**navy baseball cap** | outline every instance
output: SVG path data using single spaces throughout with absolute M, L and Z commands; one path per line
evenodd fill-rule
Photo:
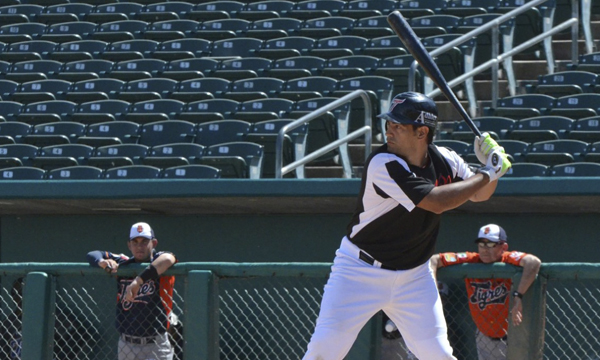
M 388 112 L 378 115 L 377 117 L 391 122 L 405 124 L 411 124 L 421 126 L 427 126 L 435 129 L 437 124 L 437 117 L 438 113 L 436 104 L 432 99 L 420 93 L 414 92 L 404 92 L 397 95 L 392 99 Z
M 507 237 L 506 233 L 504 229 L 498 225 L 494 224 L 489 224 L 484 226 L 479 230 L 478 237 L 475 241 L 476 243 L 483 239 L 496 243 L 503 243 L 507 242 Z

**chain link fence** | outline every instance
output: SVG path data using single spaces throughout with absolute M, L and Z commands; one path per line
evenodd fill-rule
M 219 359 L 224 360 L 278 360 L 302 358 L 313 330 L 328 273 L 316 276 L 218 276 L 219 322 Z M 55 277 L 55 298 L 53 359 L 117 360 L 119 336 L 115 328 L 116 305 L 118 290 L 117 280 L 103 273 L 93 275 L 72 273 L 62 274 L 57 270 Z M 597 299 L 600 295 L 600 273 L 597 280 L 548 280 L 546 297 L 544 359 L 553 360 L 563 359 L 600 360 L 600 305 Z M 449 339 L 455 350 L 455 356 L 462 360 L 477 359 L 477 330 L 469 310 L 469 302 L 464 280 L 450 277 L 445 279 L 441 291 L 449 332 Z M 22 284 L 26 271 L 21 274 L 0 274 L 0 315 L 2 319 L 1 359 L 20 359 Z M 176 360 L 184 360 L 184 330 L 187 319 L 185 314 L 186 274 L 177 273 L 173 291 L 170 339 L 174 347 Z M 405 347 L 401 337 L 390 337 L 386 329 L 385 317 L 381 323 L 380 358 L 371 360 L 389 360 L 416 359 Z M 186 341 L 198 341 L 192 333 Z M 500 316 L 498 321 L 506 321 L 506 317 Z

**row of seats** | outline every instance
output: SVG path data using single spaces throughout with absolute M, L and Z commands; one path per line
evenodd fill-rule
M 196 165 L 206 165 L 219 169 L 218 177 L 231 178 L 250 178 L 273 177 L 274 167 L 274 162 L 268 164 L 269 168 L 265 167 L 265 174 L 263 174 L 263 161 L 266 156 L 263 145 L 245 141 L 219 143 L 212 146 L 206 146 L 190 143 L 174 143 L 151 147 L 140 144 L 126 144 L 102 146 L 97 148 L 81 144 L 68 144 L 39 147 L 27 144 L 12 144 L 0 146 L 0 168 L 32 167 L 47 171 L 69 167 L 88 166 L 107 171 L 125 166 L 142 165 L 162 170 L 179 166 Z M 272 176 L 263 176 L 267 174 Z
M 600 163 L 600 142 L 590 143 L 578 140 L 563 139 L 559 140 L 552 140 L 529 143 L 517 140 L 498 140 L 498 144 L 504 147 L 512 162 L 529 162 L 542 164 L 551 166 L 553 165 L 576 162 L 589 162 Z M 455 140 L 436 140 L 434 143 L 439 146 L 444 146 L 453 150 L 462 157 L 469 163 L 479 163 L 473 149 L 473 144 Z
M 488 132 L 494 139 L 506 139 L 519 140 L 527 142 L 531 142 L 560 139 L 569 139 L 580 140 L 590 142 L 600 141 L 600 116 L 587 117 L 575 120 L 567 117 L 542 115 L 519 120 L 503 117 L 497 117 L 493 116 L 485 117 L 479 117 L 472 119 L 481 132 Z M 468 126 L 465 121 L 454 121 L 451 131 L 441 131 L 439 138 L 472 142 L 474 135 Z
M 559 97 L 557 98 L 544 94 L 522 94 L 503 98 L 498 100 L 498 104 L 495 108 L 489 107 L 484 107 L 484 114 L 490 116 L 490 115 L 507 117 L 514 119 L 521 119 L 543 115 L 551 115 L 564 116 L 576 119 L 600 115 L 600 94 L 583 93 Z
M 574 177 L 600 176 L 600 164 L 596 163 L 589 163 L 580 162 L 576 163 L 571 163 L 548 166 L 543 164 L 531 163 L 513 163 L 511 168 L 503 177 L 543 177 L 547 176 Z
M 438 14 L 451 14 L 461 16 L 475 14 L 483 14 L 517 6 L 519 1 L 481 0 L 475 4 L 461 0 L 405 0 L 401 1 L 389 0 L 368 1 L 362 0 L 345 1 L 339 0 L 310 0 L 302 1 L 270 0 L 253 2 L 227 1 L 173 2 L 156 2 L 150 5 L 139 2 L 106 3 L 98 1 L 84 1 L 76 3 L 63 3 L 46 6 L 31 4 L 22 4 L 0 7 L 0 14 L 13 15 L 22 15 L 7 18 L 3 21 L 22 21 L 52 23 L 68 21 L 82 21 L 101 22 L 132 19 L 157 21 L 175 19 L 211 19 L 234 18 L 254 20 L 259 19 L 286 17 L 306 20 L 327 16 L 343 16 L 357 19 L 372 16 L 385 15 L 394 10 L 400 10 L 408 17 Z
M 0 79 L 0 94 L 2 100 L 28 104 L 36 102 L 52 100 L 66 100 L 79 104 L 91 101 L 114 99 L 118 99 L 133 103 L 152 100 L 168 99 L 185 103 L 202 100 L 221 98 L 242 102 L 261 99 L 273 99 L 297 101 L 323 97 L 340 97 L 358 89 L 373 91 L 374 95 L 388 97 L 395 83 L 389 78 L 377 76 L 360 76 L 339 80 L 324 76 L 308 76 L 286 80 L 269 77 L 246 78 L 232 82 L 218 77 L 202 78 L 179 81 L 167 78 L 154 78 L 133 80 L 126 82 L 120 79 L 108 78 L 85 80 L 74 83 L 59 79 L 47 79 L 30 81 L 20 84 L 12 80 Z

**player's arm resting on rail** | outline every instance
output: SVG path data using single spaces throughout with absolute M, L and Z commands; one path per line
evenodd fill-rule
M 170 253 L 164 253 L 160 255 L 141 273 L 127 286 L 125 293 L 125 297 L 126 301 L 133 301 L 134 298 L 142 284 L 146 281 L 150 279 L 155 279 L 169 269 L 172 265 L 176 263 L 176 259 L 174 255 Z
M 521 294 L 524 294 L 535 280 L 540 268 L 541 260 L 535 256 L 528 253 L 520 262 L 519 264 L 523 269 L 522 276 L 516 291 Z M 522 320 L 522 299 L 517 296 L 513 296 L 514 305 L 511 314 L 513 324 L 517 326 L 521 324 Z
M 86 257 L 90 265 L 94 267 L 99 267 L 109 272 L 113 273 L 117 271 L 119 265 L 116 260 L 124 255 L 119 255 L 113 254 L 107 251 L 100 251 L 92 251 L 88 253 Z

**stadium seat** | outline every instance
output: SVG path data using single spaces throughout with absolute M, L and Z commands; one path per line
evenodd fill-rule
M 329 77 L 321 76 L 312 76 L 308 77 L 299 78 L 288 80 L 285 85 L 285 90 L 279 93 L 279 97 L 296 101 L 313 98 L 320 97 L 332 96 L 334 92 L 338 89 L 338 80 Z
M 20 84 L 18 82 L 4 79 L 0 79 L 0 97 L 5 101 L 3 102 L 7 102 L 10 97 L 19 90 L 19 88 Z
M 112 70 L 114 63 L 107 60 L 94 59 L 90 60 L 80 60 L 66 63 L 61 71 L 56 78 L 75 83 L 79 81 L 97 79 L 104 76 Z
M 310 55 L 320 57 L 327 59 L 330 59 L 343 56 L 356 55 L 361 54 L 368 42 L 368 39 L 363 37 L 350 35 L 342 35 L 340 36 L 328 37 L 319 39 L 315 45 L 315 48 L 309 52 Z
M 0 60 L 10 62 L 15 62 L 31 60 L 36 60 L 49 59 L 49 55 L 53 52 L 57 45 L 57 43 L 45 40 L 27 40 L 29 41 L 16 42 L 9 44 L 5 50 L 0 53 Z M 0 41 L 2 41 L 1 36 Z
M 338 57 L 328 60 L 326 67 L 322 70 L 321 75 L 339 80 L 341 80 L 354 77 L 368 75 L 366 74 L 372 75 L 379 63 L 379 59 L 375 57 L 366 55 L 353 55 L 349 56 Z
M 589 145 L 587 150 L 584 156 L 584 160 L 587 162 L 591 162 L 600 163 L 600 141 L 597 141 L 590 144 Z
M 127 166 L 123 166 L 111 168 L 105 170 L 105 179 L 113 180 L 130 179 L 155 179 L 160 177 L 161 169 L 152 166 L 144 165 L 131 165 Z
M 118 143 L 131 144 L 137 143 L 140 137 L 140 125 L 136 123 L 128 121 L 115 120 L 106 122 L 90 124 L 87 126 L 86 137 L 97 138 L 118 139 Z
M 464 158 L 470 153 L 472 152 L 472 144 L 466 142 L 455 140 L 435 140 L 434 145 L 438 146 L 445 147 L 456 152 L 460 156 Z
M 226 39 L 214 41 L 210 56 L 214 58 L 221 58 L 248 57 L 257 56 L 258 51 L 262 48 L 263 41 L 258 39 L 253 38 L 237 37 L 239 38 Z
M 359 0 L 351 0 L 347 2 L 345 8 L 341 12 L 342 15 L 352 17 L 348 11 L 352 11 L 363 12 L 368 10 L 370 12 L 378 12 L 381 14 L 388 14 L 393 11 L 397 9 L 397 5 L 396 1 L 392 0 L 381 0 L 377 1 Z M 360 16 L 362 18 L 376 15 L 375 13 L 371 13 L 374 15 Z
M 487 112 L 492 112 L 492 115 L 506 117 L 518 120 L 547 114 L 554 104 L 555 98 L 542 94 L 523 94 L 503 98 L 498 101 L 496 109 L 486 108 Z
M 17 167 L 5 168 L 0 171 L 0 180 L 41 180 L 45 178 L 46 173 L 43 169 L 32 167 L 26 166 Z
M 553 116 L 543 115 L 519 120 L 515 125 L 514 129 L 507 134 L 506 138 L 509 139 L 519 140 L 531 143 L 542 141 L 561 139 L 566 138 L 568 133 L 572 130 L 575 120 L 561 116 Z
M 178 88 L 171 96 L 172 99 L 178 100 L 187 103 L 197 101 L 217 98 L 221 98 L 224 94 L 230 90 L 231 86 L 231 82 L 225 79 L 216 77 L 207 77 L 205 78 L 198 78 L 181 81 Z
M 194 58 L 201 58 L 209 55 L 210 51 L 211 42 L 207 40 L 198 38 L 187 38 L 183 39 L 177 39 L 160 42 L 159 49 L 152 54 L 152 58 L 168 61 L 173 61 L 185 59 L 190 60 Z
M 46 24 L 34 22 L 25 22 L 27 23 L 7 24 L 9 25 L 0 26 L 0 41 L 6 43 L 12 44 L 13 43 L 25 42 L 33 40 L 39 40 L 42 35 L 46 32 L 47 26 Z
M 268 71 L 272 65 L 272 60 L 261 57 L 248 57 L 250 58 L 245 58 L 225 60 L 221 62 L 219 69 L 214 72 L 214 76 L 231 81 L 256 77 L 262 77 L 266 76 Z
M 123 61 L 121 61 L 115 64 L 113 70 L 110 72 L 109 77 L 119 79 L 125 81 L 130 81 L 144 79 L 148 79 L 158 75 L 160 73 L 165 69 L 167 63 L 164 60 L 150 59 L 138 59 Z
M 437 14 L 433 15 L 428 15 L 420 17 L 411 18 L 409 23 L 415 32 L 415 34 L 421 38 L 454 33 L 457 27 L 459 26 L 462 16 L 456 16 L 448 14 Z
M 57 122 L 39 124 L 32 127 L 31 135 L 63 135 L 67 137 L 71 143 L 75 143 L 79 137 L 84 136 L 86 132 L 86 126 L 80 123 L 69 121 L 61 121 Z
M 241 102 L 253 100 L 277 97 L 284 88 L 286 82 L 280 79 L 269 77 L 259 77 L 255 78 L 243 79 L 232 82 L 230 91 L 223 94 L 224 98 L 232 99 Z
M 329 17 L 324 17 L 309 19 L 304 22 L 303 27 L 296 33 L 300 36 L 304 36 L 317 39 L 345 35 L 349 34 L 355 21 L 354 19 L 348 17 L 336 16 L 327 16 Z
M 221 177 L 221 170 L 217 168 L 211 166 L 205 165 L 186 165 L 182 166 L 178 166 L 164 169 L 162 176 L 163 178 L 176 179 L 215 179 Z
M 530 148 L 525 157 L 527 162 L 533 162 L 551 166 L 559 164 L 584 161 L 584 156 L 588 147 L 588 143 L 577 140 L 561 139 L 557 140 L 543 141 L 531 144 Z
M 245 141 L 245 137 L 250 131 L 252 126 L 249 122 L 238 120 L 220 120 L 216 121 L 208 122 L 197 125 L 196 134 L 194 142 L 207 147 L 215 144 L 238 141 Z
M 7 122 L 0 122 L 0 137 L 4 139 L 8 138 L 12 139 L 14 143 L 20 143 L 23 137 L 30 134 L 32 129 L 32 125 L 20 122 L 14 121 Z M 6 140 L 3 141 L 6 142 Z
M 0 7 L 0 15 L 4 16 L 9 15 L 15 15 L 15 17 L 4 17 L 2 25 L 10 24 L 13 23 L 32 22 L 37 19 L 38 15 L 42 13 L 45 7 L 37 4 L 18 4 L 16 5 L 5 5 Z
M 345 2 L 338 0 L 304 0 L 296 3 L 296 6 L 291 10 L 287 12 L 286 16 L 302 20 L 309 20 L 331 16 L 336 16 L 345 8 Z
M 310 76 L 314 76 L 319 75 L 321 71 L 325 66 L 326 60 L 320 57 L 308 56 L 296 56 L 293 57 L 275 60 L 271 68 L 268 72 L 269 75 L 283 80 L 288 80 Z
M 444 9 L 447 5 L 447 0 L 401 0 L 398 5 L 398 8 L 404 16 L 408 18 L 412 18 L 421 16 L 432 15 L 438 13 L 442 13 Z
M 12 65 L 12 63 L 5 61 L 1 61 L 0 59 L 0 76 L 4 77 L 11 69 Z M 2 46 L 0 43 L 0 52 L 2 47 Z
M 296 35 L 298 31 L 302 26 L 302 21 L 297 19 L 286 17 L 268 17 L 253 21 L 250 28 L 246 33 L 246 36 L 256 38 L 263 40 L 267 40 Z M 261 11 L 256 11 L 254 14 L 264 16 L 265 12 Z M 263 3 L 282 3 L 279 1 L 267 1 Z M 250 6 L 254 4 L 247 4 Z
M 289 113 L 293 110 L 294 101 L 282 98 L 269 98 L 267 99 L 261 99 L 242 102 L 239 107 L 238 111 L 234 114 L 234 118 L 237 119 L 247 121 L 253 123 L 264 120 L 283 118 L 287 117 Z
M 10 72 L 5 75 L 5 79 L 21 83 L 39 80 L 44 80 L 50 78 L 54 78 L 60 71 L 63 65 L 61 62 L 50 60 L 29 60 L 31 61 L 26 61 L 14 63 Z
M 537 85 L 532 84 L 527 88 L 532 92 L 557 97 L 567 96 L 584 93 L 593 93 L 595 85 L 598 81 L 599 77 L 598 75 L 590 72 L 580 71 L 564 71 L 551 74 L 541 75 L 539 76 Z
M 58 43 L 77 41 L 87 39 L 89 39 L 95 31 L 97 24 L 85 21 L 72 21 L 72 22 L 53 24 L 48 25 L 45 33 L 40 36 L 40 39 L 51 41 Z
M 242 2 L 229 0 L 216 0 L 218 1 L 201 2 L 196 5 L 191 13 L 188 11 L 188 18 L 194 18 L 198 15 L 206 15 L 204 14 L 195 14 L 192 12 L 198 11 L 224 12 L 227 18 L 237 16 L 238 13 L 243 10 L 246 4 Z M 199 19 L 206 19 L 205 17 Z
M 96 8 L 91 4 L 79 3 L 64 3 L 46 6 L 41 13 L 37 14 L 36 19 L 39 22 L 47 24 L 52 24 L 66 22 L 76 21 L 80 20 L 89 21 L 86 17 Z
M 139 20 L 150 22 L 152 23 L 157 22 L 166 21 L 174 19 L 181 19 L 185 17 L 189 11 L 193 11 L 194 4 L 182 1 L 166 2 L 166 1 L 146 5 L 136 17 Z
M 103 178 L 103 173 L 102 169 L 90 166 L 82 165 L 73 166 L 58 168 L 51 170 L 47 171 L 47 180 L 97 180 Z
M 375 15 L 366 17 L 358 18 L 355 22 L 354 26 L 349 32 L 350 35 L 360 36 L 368 39 L 370 38 L 394 35 L 394 32 L 391 28 L 387 21 L 387 14 L 383 15 L 381 13 Z M 344 12 L 342 16 L 347 16 L 348 12 Z
M 248 2 L 246 6 L 238 13 L 238 16 L 242 15 L 242 13 L 250 11 L 254 12 L 258 12 L 262 11 L 267 12 L 275 12 L 278 16 L 285 17 L 287 12 L 294 9 L 295 3 L 291 1 L 285 0 L 263 0 L 265 1 Z M 255 18 L 254 20 L 256 23 L 257 21 Z
M 584 54 L 580 54 L 578 59 L 578 63 L 575 68 L 579 71 L 583 71 L 595 73 L 600 75 L 600 52 L 593 52 L 595 53 Z
M 44 101 L 27 104 L 23 109 L 22 113 L 17 116 L 17 121 L 20 121 L 34 125 L 50 122 L 61 121 L 68 121 L 72 120 L 72 116 L 77 109 L 77 104 L 66 100 L 47 100 L 49 101 Z
M 202 22 L 198 29 L 198 33 L 194 36 L 211 41 L 216 41 L 236 37 L 244 37 L 246 33 L 251 27 L 251 22 L 247 20 L 236 18 L 230 19 L 222 19 L 206 21 Z
M 600 163 L 578 162 L 573 163 L 564 164 L 556 165 L 552 166 L 549 173 L 550 176 L 570 176 L 568 177 L 577 176 L 575 177 L 587 176 L 600 177 Z
M 199 144 L 193 143 L 172 143 L 170 144 L 158 145 L 151 148 L 147 156 L 148 157 L 161 157 L 165 158 L 170 157 L 183 158 L 187 160 L 189 164 L 197 164 L 204 154 L 205 148 L 206 147 Z
M 448 3 L 444 9 L 444 13 L 450 14 L 463 17 L 468 16 L 485 14 L 494 12 L 499 5 L 499 0 L 479 0 L 474 3 L 470 1 L 458 0 L 449 0 Z
M 230 142 L 214 145 L 206 148 L 204 157 L 200 160 L 201 164 L 212 166 L 221 169 L 221 178 L 244 178 L 257 179 L 261 178 L 262 172 L 263 146 L 254 143 L 246 142 Z
M 179 116 L 180 119 L 196 123 L 200 123 L 217 120 L 228 119 L 232 119 L 234 114 L 239 110 L 240 103 L 236 101 L 228 99 L 209 99 L 205 100 L 195 101 L 187 104 L 183 112 Z
M 99 24 L 95 32 L 91 36 L 91 38 L 112 43 L 122 41 L 134 39 L 141 39 L 143 34 L 147 29 L 149 24 L 146 22 L 138 20 L 120 20 Z
M 302 36 L 290 36 L 288 37 L 266 40 L 262 49 L 257 52 L 257 56 L 263 57 L 272 60 L 276 60 L 298 56 L 303 56 L 308 55 L 315 47 L 316 40 Z
M 220 65 L 220 62 L 214 59 L 208 58 L 194 58 L 190 59 L 182 59 L 171 61 L 168 63 L 167 67 L 160 76 L 165 77 L 180 81 L 205 77 L 212 76 L 212 73 L 217 70 Z
M 158 145 L 173 143 L 193 142 L 195 135 L 195 124 L 190 122 L 179 120 L 167 120 L 165 121 L 160 121 L 143 124 L 141 127 L 139 143 L 150 147 Z
M 72 62 L 80 60 L 86 60 L 97 59 L 109 48 L 109 43 L 102 41 L 85 39 L 87 40 L 81 40 L 59 43 L 54 51 L 49 56 L 50 59 L 62 62 Z
M 362 52 L 363 55 L 367 55 L 383 59 L 407 54 L 407 50 L 406 50 L 404 45 L 400 39 L 397 35 L 391 35 L 368 39 L 369 40 Z
M 535 163 L 522 163 L 513 163 L 511 167 L 503 177 L 544 177 L 548 175 L 550 167 L 546 165 Z
M 600 94 L 576 94 L 557 98 L 549 112 L 550 115 L 565 116 L 574 119 L 578 119 L 593 116 L 600 115 Z
M 130 39 L 111 43 L 105 51 L 100 56 L 100 58 L 111 61 L 116 62 L 138 59 L 150 58 L 154 52 L 158 49 L 159 42 L 147 39 Z
M 131 105 L 129 113 L 125 115 L 125 120 L 133 121 L 142 124 L 146 124 L 151 122 L 167 120 L 173 120 L 178 119 L 178 116 L 183 110 L 185 103 L 172 99 L 159 99 L 155 100 L 150 100 L 138 102 Z
M 0 145 L 0 163 L 3 167 L 14 166 L 31 166 L 33 161 L 37 155 L 39 148 L 35 146 L 28 144 L 8 144 L 6 145 Z
M 6 121 L 16 121 L 18 114 L 20 114 L 24 106 L 20 103 L 11 101 L 0 101 L 0 117 Z M 1 79 L 0 82 L 1 85 Z
M 91 124 L 117 120 L 124 120 L 126 114 L 129 110 L 131 104 L 122 100 L 112 99 L 107 100 L 100 100 L 83 103 L 79 105 L 77 112 L 71 116 L 72 121 L 80 122 L 86 124 Z
M 107 169 L 130 165 L 137 165 L 141 164 L 142 160 L 147 154 L 149 150 L 149 147 L 141 144 L 123 144 L 121 145 L 113 145 L 100 147 L 96 149 L 94 156 L 90 157 L 88 161 L 88 165 L 97 167 L 105 170 Z
M 507 138 L 507 134 L 514 129 L 517 121 L 509 118 L 492 116 L 484 116 L 473 118 L 473 122 L 482 133 L 487 132 L 496 140 Z M 472 131 L 468 126 L 464 120 L 457 122 L 451 135 L 451 139 L 464 141 L 472 143 L 474 139 L 474 135 Z
M 85 165 L 94 152 L 94 148 L 90 146 L 81 144 L 59 144 L 61 145 L 56 145 L 41 147 L 37 155 L 33 161 L 33 166 L 41 168 L 47 171 L 63 167 L 68 167 L 72 166 Z
M 115 99 L 119 93 L 125 88 L 125 82 L 121 80 L 109 78 L 99 78 L 95 79 L 80 81 L 73 84 L 69 92 L 65 93 L 64 99 L 78 103 L 82 103 L 86 102 L 111 99 Z
M 569 133 L 567 137 L 570 139 L 579 140 L 591 143 L 595 142 L 600 141 L 600 116 L 593 116 L 595 117 L 590 117 L 578 119 L 575 123 L 572 130 Z
M 169 98 L 172 93 L 175 92 L 179 84 L 175 80 L 164 78 L 152 78 L 150 79 L 144 79 L 131 81 L 126 84 L 122 92 L 117 96 L 119 99 L 133 103 L 143 101 Z
M 127 19 L 135 19 L 139 13 L 141 13 L 144 7 L 142 4 L 135 2 L 112 2 L 107 4 L 105 3 L 98 4 L 95 8 L 95 10 L 92 14 L 94 15 L 93 19 L 89 14 L 87 18 L 89 22 L 94 20 L 103 23 L 117 21 L 123 19 L 123 15 Z M 107 17 L 99 21 L 102 17 L 98 15 L 104 15 Z
M 530 143 L 524 142 L 519 140 L 501 139 L 496 142 L 505 149 L 506 154 L 510 155 L 515 162 L 525 162 L 525 155 L 529 152 Z
M 51 100 L 60 100 L 69 90 L 71 86 L 71 82 L 58 79 L 45 79 L 32 81 L 21 84 L 17 92 L 13 93 L 10 98 L 11 100 L 25 104 L 36 102 Z

